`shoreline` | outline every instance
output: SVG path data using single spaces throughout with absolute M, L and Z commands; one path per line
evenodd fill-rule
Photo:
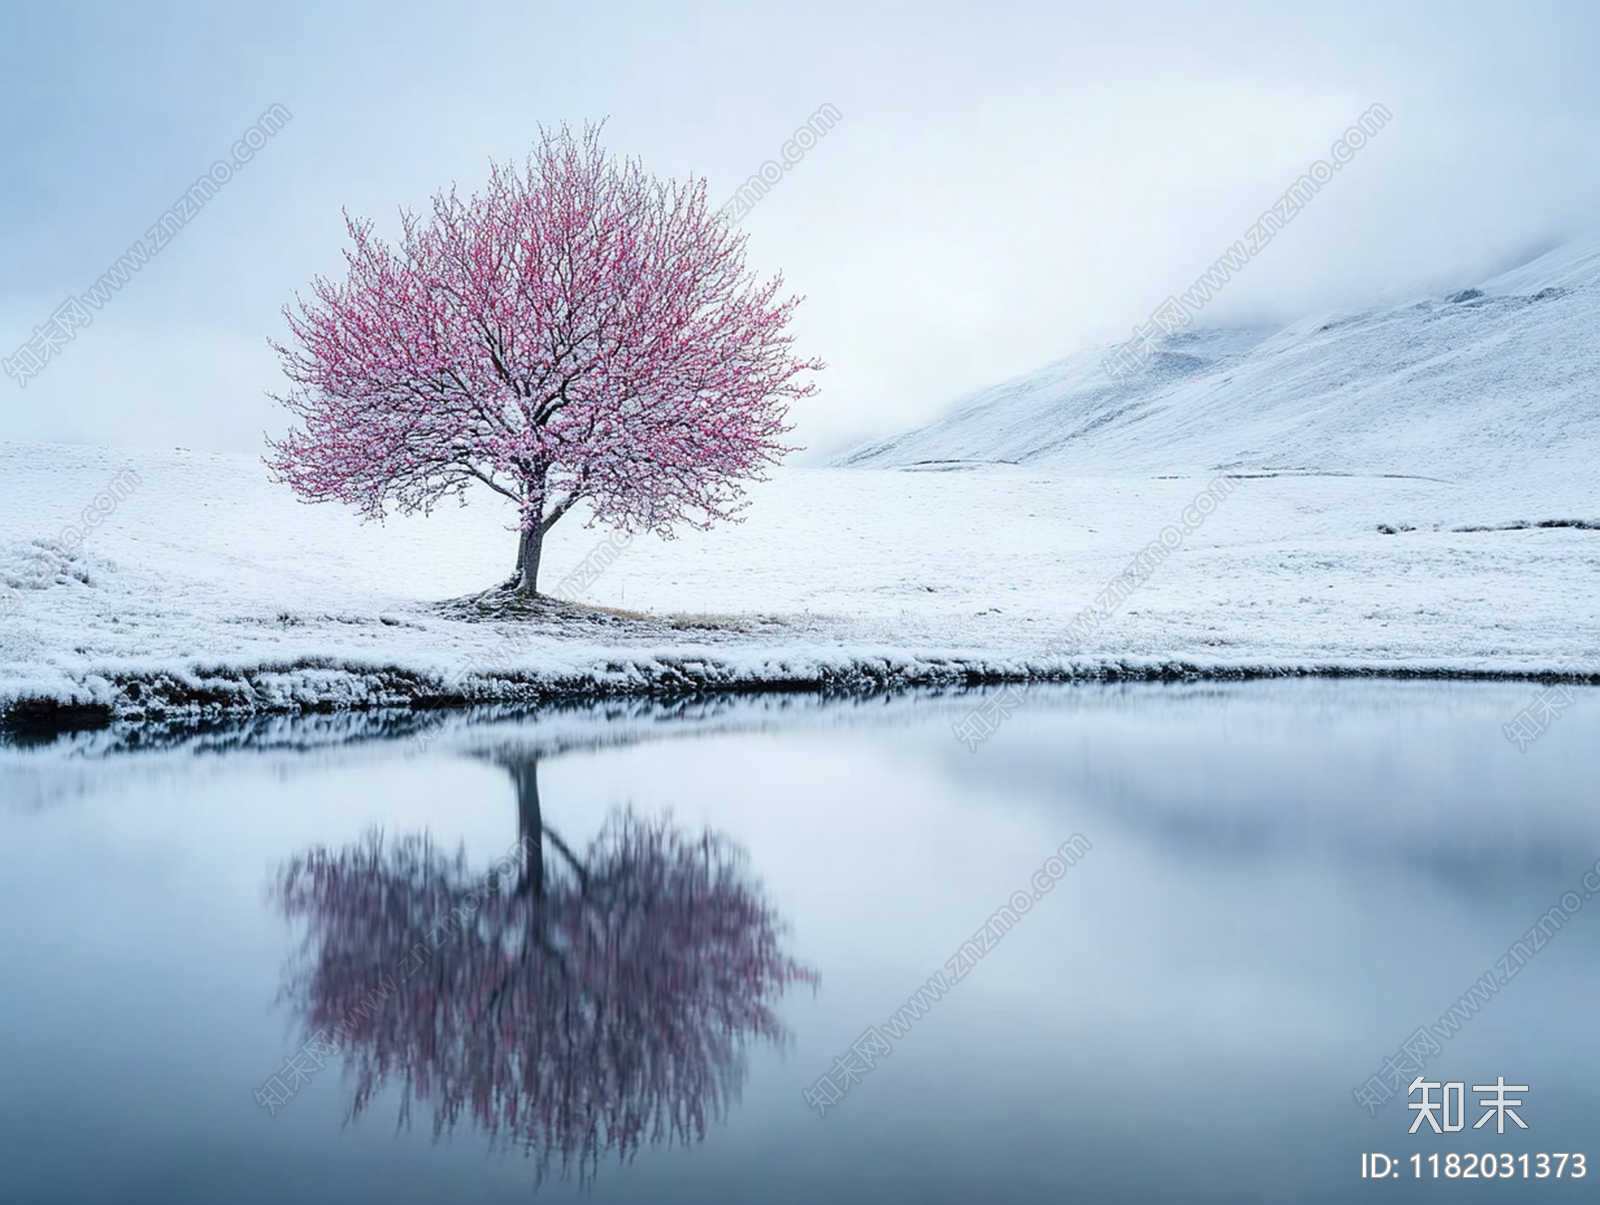
M 217 722 L 262 717 L 396 711 L 459 711 L 488 705 L 541 706 L 648 700 L 663 703 L 712 697 L 799 694 L 861 700 L 929 688 L 972 690 L 1009 685 L 1050 685 L 1131 682 L 1189 683 L 1313 679 L 1353 679 L 1600 684 L 1600 670 L 1514 665 L 1498 666 L 1420 659 L 1384 663 L 1353 660 L 1295 661 L 1112 657 L 1034 660 L 952 653 L 859 655 L 820 660 L 814 652 L 756 663 L 678 654 L 614 661 L 585 672 L 514 672 L 476 676 L 464 683 L 392 665 L 359 665 L 318 658 L 254 666 L 194 667 L 184 675 L 169 670 L 87 675 L 64 691 L 20 692 L 0 707 L 0 737 L 29 741 L 60 734 L 142 724 L 198 729 Z

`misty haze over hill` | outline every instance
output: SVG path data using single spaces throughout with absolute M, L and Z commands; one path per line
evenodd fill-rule
M 970 396 L 931 425 L 851 451 L 836 463 L 862 467 L 899 467 L 957 461 L 1004 461 L 1088 474 L 1124 475 L 1216 470 L 1415 475 L 1459 479 L 1589 464 L 1600 431 L 1600 236 L 1566 243 L 1518 267 L 1456 293 L 1307 319 L 1282 329 L 1257 326 L 1194 328 L 1169 336 L 1148 362 L 1120 385 L 1101 368 L 1107 348 L 1089 348 L 1031 374 Z

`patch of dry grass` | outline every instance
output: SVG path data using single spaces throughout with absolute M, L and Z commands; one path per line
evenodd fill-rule
M 647 613 L 631 610 L 600 605 L 581 603 L 573 603 L 568 605 L 585 610 L 603 613 L 610 615 L 633 620 L 648 621 L 656 618 Z

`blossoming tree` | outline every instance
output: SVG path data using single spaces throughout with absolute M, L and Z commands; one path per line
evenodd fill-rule
M 581 502 L 595 521 L 669 537 L 680 522 L 702 529 L 743 509 L 744 486 L 783 456 L 788 402 L 814 392 L 805 374 L 824 365 L 796 356 L 788 326 L 799 297 L 779 298 L 782 276 L 761 283 L 744 269 L 744 238 L 707 205 L 704 181 L 663 182 L 606 153 L 593 126 L 581 136 L 547 130 L 522 170 L 495 167 L 485 190 L 464 200 L 453 190 L 435 196 L 428 220 L 407 212 L 398 248 L 376 238 L 371 222 L 346 221 L 351 239 L 345 280 L 315 279 L 312 298 L 286 310 L 292 342 L 275 345 L 293 389 L 280 399 L 302 423 L 273 447 L 269 465 L 303 500 L 351 503 L 367 518 L 422 511 L 477 484 L 515 503 L 519 536 L 515 584 L 534 594 L 544 533 Z

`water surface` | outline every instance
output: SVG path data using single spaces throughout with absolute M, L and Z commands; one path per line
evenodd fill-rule
M 1410 1154 L 1584 1152 L 1598 1161 L 1595 1004 L 1600 991 L 1600 900 L 1578 908 L 1426 1061 L 1429 1080 L 1526 1084 L 1523 1130 L 1476 1129 L 1476 1093 L 1462 1133 L 1411 1135 L 1403 1092 L 1370 1117 L 1351 1092 L 1456 1001 L 1600 859 L 1592 754 L 1600 745 L 1600 691 L 1588 690 L 1523 754 L 1500 731 L 1537 687 L 1315 681 L 1214 686 L 1094 686 L 1037 691 L 973 751 L 951 732 L 984 695 L 848 702 L 747 700 L 659 710 L 619 706 L 514 717 L 278 722 L 166 742 L 149 733 L 107 733 L 0 751 L 0 1200 L 24 1202 L 483 1201 L 1299 1201 L 1592 1198 L 1591 1180 L 1412 1181 Z M 872 1026 L 883 1027 L 932 976 L 961 972 L 821 1117 L 805 1095 Z M 270 1111 L 256 1096 L 315 1032 L 347 1017 L 388 976 L 394 988 Z M 1402 1179 L 1361 1180 L 1363 1151 L 1403 1159 Z M 489 872 L 526 838 L 543 856 Z M 1083 856 L 1040 872 L 1075 834 Z

